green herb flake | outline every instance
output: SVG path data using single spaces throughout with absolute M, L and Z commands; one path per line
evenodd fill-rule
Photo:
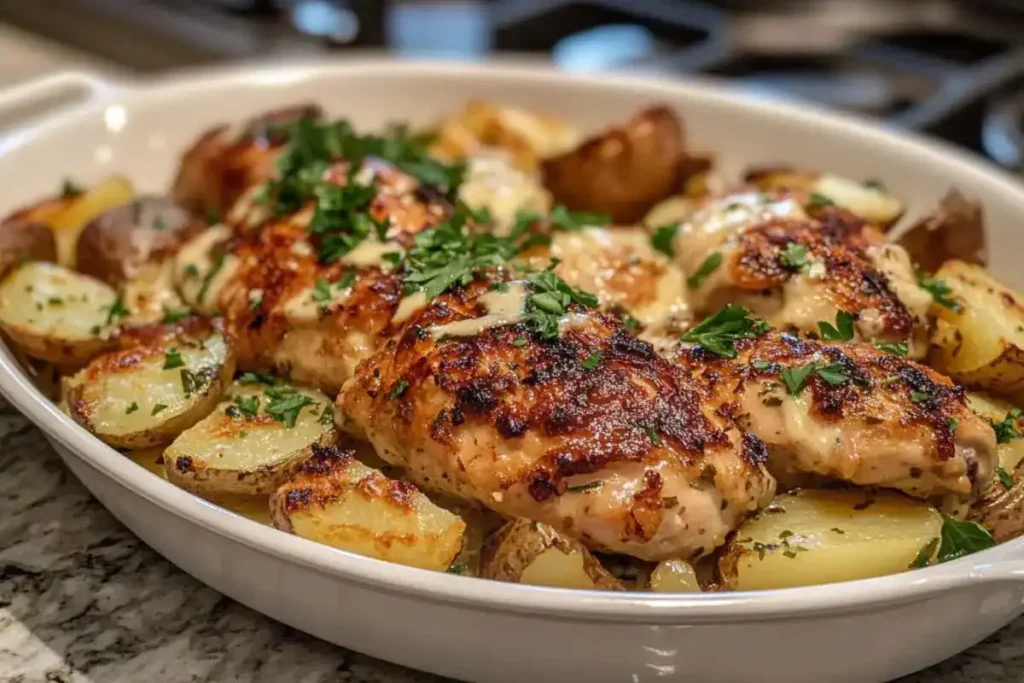
M 248 420 L 252 420 L 256 418 L 259 410 L 260 400 L 258 396 L 236 396 L 234 400 L 234 406 L 238 415 L 243 416 Z
M 655 229 L 651 237 L 651 244 L 654 249 L 662 253 L 670 258 L 674 258 L 674 248 L 673 243 L 678 230 L 678 224 L 672 224 L 659 227 Z
M 770 328 L 766 322 L 751 315 L 749 309 L 731 304 L 724 307 L 681 336 L 681 341 L 697 344 L 711 352 L 723 357 L 736 358 L 735 342 L 755 338 L 767 332 Z
M 931 402 L 933 398 L 932 395 L 926 392 L 916 391 L 911 391 L 909 395 L 910 400 L 914 403 L 922 403 Z
M 463 575 L 467 574 L 467 568 L 464 563 L 459 562 L 455 562 L 447 569 L 447 573 L 458 575 Z
M 644 429 L 648 437 L 654 446 L 659 447 L 661 446 L 661 439 L 659 434 L 657 428 L 653 426 L 647 425 Z
M 533 273 L 526 276 L 531 292 L 527 299 L 527 306 L 523 318 L 527 325 L 542 338 L 548 340 L 556 339 L 559 334 L 561 317 L 567 313 L 573 304 L 592 309 L 598 305 L 598 299 L 592 294 L 572 287 L 553 272 L 559 261 L 553 260 L 546 270 L 538 273 Z
M 954 311 L 959 312 L 962 308 L 960 303 L 951 297 L 952 291 L 944 280 L 934 278 L 923 273 L 918 272 L 918 283 L 921 288 L 926 290 L 932 295 L 933 301 L 937 304 Z
M 1011 409 L 1004 418 L 1004 419 L 998 422 L 994 421 L 989 421 L 996 435 L 997 443 L 1007 443 L 1022 436 L 1016 427 L 1017 420 L 1021 417 L 1022 411 L 1018 409 Z
M 182 368 L 180 372 L 181 382 L 186 399 L 205 390 L 209 384 L 213 373 L 211 368 L 205 368 L 194 372 L 190 371 L 186 368 Z
M 941 542 L 938 554 L 938 562 L 947 562 L 994 546 L 995 542 L 990 533 L 983 527 L 975 522 L 958 520 L 948 515 L 943 515 L 943 523 L 941 531 Z
M 799 244 L 795 242 L 791 242 L 779 253 L 779 260 L 783 266 L 793 270 L 799 270 L 807 265 L 807 248 L 803 245 Z
M 524 337 L 518 337 L 511 342 L 513 346 L 518 347 L 522 347 L 526 345 L 529 341 Z
M 314 285 L 312 293 L 312 300 L 323 307 L 330 302 L 332 297 L 330 287 L 326 281 L 322 279 L 317 279 Z
M 166 324 L 174 324 L 190 316 L 191 314 L 190 310 L 186 308 L 169 308 L 165 310 L 163 321 Z
M 694 274 L 687 278 L 687 284 L 690 289 L 698 289 L 708 277 L 716 271 L 723 261 L 723 256 L 721 252 L 714 252 L 705 260 Z
M 159 403 L 154 406 L 152 410 L 151 415 L 155 416 L 164 410 L 169 406 Z
M 592 371 L 597 368 L 601 357 L 601 353 L 595 351 L 587 356 L 581 363 L 581 366 L 588 371 Z
M 119 294 L 118 296 L 110 307 L 103 307 L 109 310 L 105 324 L 107 325 L 111 325 L 115 319 L 128 316 L 132 313 L 125 304 L 122 297 Z
M 921 548 L 910 565 L 910 569 L 922 568 L 927 566 L 931 560 L 939 543 L 939 538 L 933 538 Z
M 210 207 L 206 209 L 205 216 L 205 220 L 207 225 L 212 226 L 220 223 L 221 219 L 220 213 L 214 208 Z
M 325 404 L 319 418 L 319 424 L 326 426 L 333 426 L 335 411 L 333 405 L 329 404 Z
M 585 484 L 573 486 L 567 486 L 566 490 L 570 492 L 584 492 L 599 489 L 603 486 L 603 481 L 597 480 Z
M 248 292 L 248 301 L 249 309 L 254 311 L 259 309 L 262 304 L 264 297 L 263 291 L 258 289 L 253 289 Z
M 137 403 L 133 401 L 130 406 L 129 405 L 125 411 L 125 414 L 131 414 L 140 409 Z
M 178 350 L 174 348 L 170 348 L 165 352 L 163 369 L 174 369 L 182 367 L 185 365 L 184 360 Z
M 85 193 L 85 189 L 69 178 L 65 178 L 62 182 L 60 194 L 62 199 L 68 199 L 80 196 Z
M 261 384 L 269 386 L 273 386 L 277 384 L 277 378 L 272 374 L 256 371 L 250 371 L 242 374 L 239 378 L 239 382 L 246 385 L 253 384 Z
M 409 382 L 403 378 L 400 379 L 392 386 L 387 395 L 388 399 L 397 399 L 403 396 L 409 386 Z
M 808 200 L 808 206 L 819 207 L 834 206 L 835 202 L 826 196 L 818 193 L 811 193 Z
M 340 279 L 334 285 L 335 288 L 339 290 L 343 290 L 351 288 L 356 282 L 358 276 L 358 272 L 355 268 L 347 269 Z
M 995 469 L 995 473 L 1000 482 L 1006 489 L 1012 489 L 1014 482 L 1013 476 L 1001 466 L 997 466 Z
M 881 342 L 876 344 L 877 348 L 887 353 L 900 357 L 906 357 L 909 352 L 908 342 L 904 341 L 894 343 L 889 343 Z
M 593 226 L 605 226 L 611 224 L 611 217 L 605 214 L 577 211 L 571 211 L 563 205 L 556 205 L 551 211 L 548 218 L 554 228 L 569 231 L 574 231 Z
M 299 414 L 302 408 L 314 404 L 313 399 L 308 396 L 288 387 L 264 387 L 264 396 L 268 399 L 263 409 L 267 415 L 291 428 L 295 426 Z
M 834 326 L 828 322 L 818 321 L 818 328 L 822 338 L 827 341 L 851 341 L 854 337 L 854 316 L 848 312 L 839 310 L 837 313 Z

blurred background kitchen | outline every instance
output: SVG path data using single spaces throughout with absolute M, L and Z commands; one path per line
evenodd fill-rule
M 741 88 L 767 96 L 802 98 L 884 119 L 892 125 L 927 131 L 976 151 L 1007 168 L 1024 172 L 1024 0 L 148 0 L 0 0 L 0 86 L 61 68 L 78 67 L 116 74 L 141 75 L 224 61 L 349 54 L 383 50 L 406 56 L 479 60 L 495 53 L 546 61 L 566 70 L 651 72 L 675 77 L 700 72 L 729 78 Z

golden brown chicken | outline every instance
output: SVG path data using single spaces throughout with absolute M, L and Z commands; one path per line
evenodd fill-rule
M 534 276 L 509 282 L 507 274 L 496 281 L 481 278 L 439 296 L 408 318 L 403 328 L 358 369 L 337 400 L 348 429 L 368 439 L 382 458 L 402 467 L 419 486 L 477 502 L 503 514 L 546 523 L 594 548 L 620 552 L 649 560 L 702 556 L 718 546 L 742 519 L 769 502 L 775 482 L 764 470 L 765 444 L 705 408 L 710 397 L 683 370 L 659 357 L 650 345 L 632 336 L 618 318 L 573 304 L 549 327 L 536 327 L 548 303 Z
M 680 224 L 673 244 L 676 257 L 692 284 L 691 303 L 698 316 L 712 313 L 728 303 L 742 304 L 777 328 L 820 335 L 819 322 L 833 322 L 841 310 L 854 316 L 855 339 L 888 343 L 909 342 L 911 357 L 920 358 L 926 350 L 926 315 L 932 296 L 918 286 L 910 259 L 902 248 L 889 242 L 881 232 L 865 220 L 817 195 L 800 190 L 772 190 L 764 192 L 741 191 L 712 199 Z
M 675 358 L 713 398 L 704 408 L 732 420 L 739 428 L 753 433 L 768 445 L 768 467 L 782 482 L 799 481 L 802 474 L 857 484 L 895 488 L 920 498 L 942 498 L 949 495 L 956 501 L 968 500 L 990 484 L 996 463 L 996 442 L 991 426 L 969 409 L 963 389 L 929 368 L 863 343 L 820 343 L 773 332 L 758 338 L 737 341 L 735 358 L 722 357 L 699 345 L 680 347 Z

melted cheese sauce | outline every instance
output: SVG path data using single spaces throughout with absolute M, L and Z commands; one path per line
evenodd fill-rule
M 183 246 L 175 258 L 174 269 L 177 286 L 183 298 L 193 307 L 201 312 L 209 314 L 216 311 L 220 292 L 231 279 L 240 265 L 240 260 L 232 254 L 226 254 L 218 267 L 212 254 L 215 248 L 232 237 L 231 229 L 223 225 L 217 225 L 205 231 Z
M 337 283 L 328 284 L 329 298 L 322 298 L 322 291 L 313 286 L 307 287 L 285 302 L 282 311 L 289 322 L 297 324 L 308 324 L 318 321 L 322 315 L 329 314 L 348 299 L 352 291 L 352 287 L 341 288 L 337 287 Z
M 460 199 L 473 209 L 487 209 L 494 220 L 497 234 L 505 234 L 514 223 L 517 211 L 547 213 L 550 207 L 550 198 L 536 176 L 523 173 L 516 169 L 506 155 L 498 151 L 479 154 L 468 159 L 468 173 L 465 181 L 460 187 L 459 193 Z
M 270 220 L 273 215 L 269 207 L 264 203 L 255 201 L 257 196 L 262 192 L 262 185 L 256 185 L 245 191 L 236 201 L 225 218 L 225 222 L 230 225 L 245 229 L 252 229 Z
M 385 254 L 393 253 L 402 254 L 403 250 L 401 246 L 394 242 L 380 242 L 375 240 L 365 239 L 355 248 L 342 257 L 341 262 L 361 268 L 366 267 L 376 267 L 386 271 L 392 268 L 394 264 L 384 258 Z
M 399 324 L 403 323 L 413 315 L 426 307 L 429 302 L 424 292 L 418 291 L 402 299 L 392 319 L 392 324 Z
M 511 324 L 519 320 L 525 311 L 527 292 L 525 283 L 512 282 L 506 291 L 491 291 L 480 297 L 480 302 L 488 312 L 486 316 L 458 321 L 444 325 L 432 327 L 430 331 L 434 338 L 457 336 L 475 336 L 490 328 Z

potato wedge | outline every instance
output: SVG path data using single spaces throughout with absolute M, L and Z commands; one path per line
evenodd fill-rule
M 1024 435 L 1024 413 L 1014 419 L 1011 412 L 1017 410 L 1017 406 L 1005 400 L 986 394 L 978 392 L 968 392 L 967 397 L 970 408 L 978 415 L 994 423 L 1002 422 L 1008 418 L 1012 427 L 1019 434 Z M 1013 472 L 1024 458 L 1024 438 L 1013 438 L 1011 433 L 1011 438 L 1000 441 L 997 446 L 998 464 L 1006 472 Z
M 333 403 L 318 390 L 294 388 L 283 384 L 272 386 L 235 382 L 228 391 L 228 396 L 204 419 L 179 435 L 164 453 L 164 460 L 168 479 L 183 488 L 203 496 L 226 495 L 267 495 L 288 479 L 311 453 L 313 445 L 328 445 L 336 443 L 338 436 L 333 424 Z
M 681 189 L 685 179 L 682 173 L 685 157 L 685 140 L 681 121 L 669 107 L 661 105 L 642 110 L 621 127 L 614 128 L 587 140 L 570 152 L 545 160 L 542 165 L 544 186 L 550 191 L 555 202 L 565 204 L 569 209 L 609 214 L 616 223 L 626 225 L 638 222 L 657 203 Z
M 460 551 L 466 526 L 460 517 L 436 505 L 410 483 L 391 479 L 359 462 L 352 451 L 314 446 L 312 457 L 301 466 L 294 478 L 276 490 L 270 500 L 271 514 L 275 526 L 290 533 L 340 549 L 383 560 L 438 571 L 446 571 Z
M 698 581 L 696 573 L 692 565 L 682 560 L 668 560 L 658 563 L 651 575 L 650 582 L 650 591 L 660 593 L 684 593 L 701 592 L 701 587 Z
M 118 296 L 114 290 L 103 283 L 55 264 L 43 262 L 25 263 L 9 274 L 0 285 L 0 327 L 27 355 L 60 364 L 80 365 L 113 345 L 109 333 L 118 320 Z
M 140 197 L 105 211 L 91 220 L 82 231 L 77 243 L 76 261 L 79 272 L 89 275 L 118 288 L 138 276 L 141 269 L 147 264 L 163 260 L 171 255 L 186 241 L 206 228 L 205 222 L 198 220 L 168 198 L 150 195 Z
M 931 308 L 936 320 L 929 356 L 929 365 L 968 387 L 1011 396 L 1024 392 L 1024 307 L 1020 302 L 1020 295 L 996 280 L 981 267 L 959 261 L 951 261 L 944 264 L 934 275 L 949 288 L 950 306 L 936 304 Z
M 744 179 L 762 189 L 801 189 L 821 196 L 850 211 L 884 230 L 891 228 L 905 212 L 904 203 L 877 184 L 858 182 L 835 174 L 783 167 L 753 169 L 747 172 Z
M 485 544 L 481 554 L 480 577 L 515 583 L 556 587 L 613 590 L 623 590 L 622 584 L 598 562 L 590 552 L 579 543 L 562 535 L 547 525 L 523 519 L 518 519 L 509 522 L 491 536 Z
M 926 272 L 934 272 L 945 262 L 952 259 L 983 265 L 987 264 L 987 247 L 985 238 L 983 208 L 979 202 L 966 198 L 955 189 L 951 189 L 932 212 L 920 219 L 909 229 L 901 235 L 897 241 L 909 254 L 913 263 Z
M 740 590 L 772 589 L 838 582 L 892 574 L 906 570 L 925 546 L 940 536 L 943 521 L 940 514 L 928 505 L 893 492 L 881 491 L 875 492 L 840 490 L 804 490 L 777 496 L 771 506 L 743 524 L 719 554 L 719 576 L 725 588 Z
M 234 356 L 220 328 L 206 320 L 192 319 L 175 326 L 156 325 L 131 331 L 121 338 L 122 349 L 99 356 L 78 373 L 64 380 L 64 394 L 71 416 L 80 424 L 103 441 L 116 447 L 136 449 L 168 443 L 177 435 L 203 418 L 213 410 L 234 372 Z

